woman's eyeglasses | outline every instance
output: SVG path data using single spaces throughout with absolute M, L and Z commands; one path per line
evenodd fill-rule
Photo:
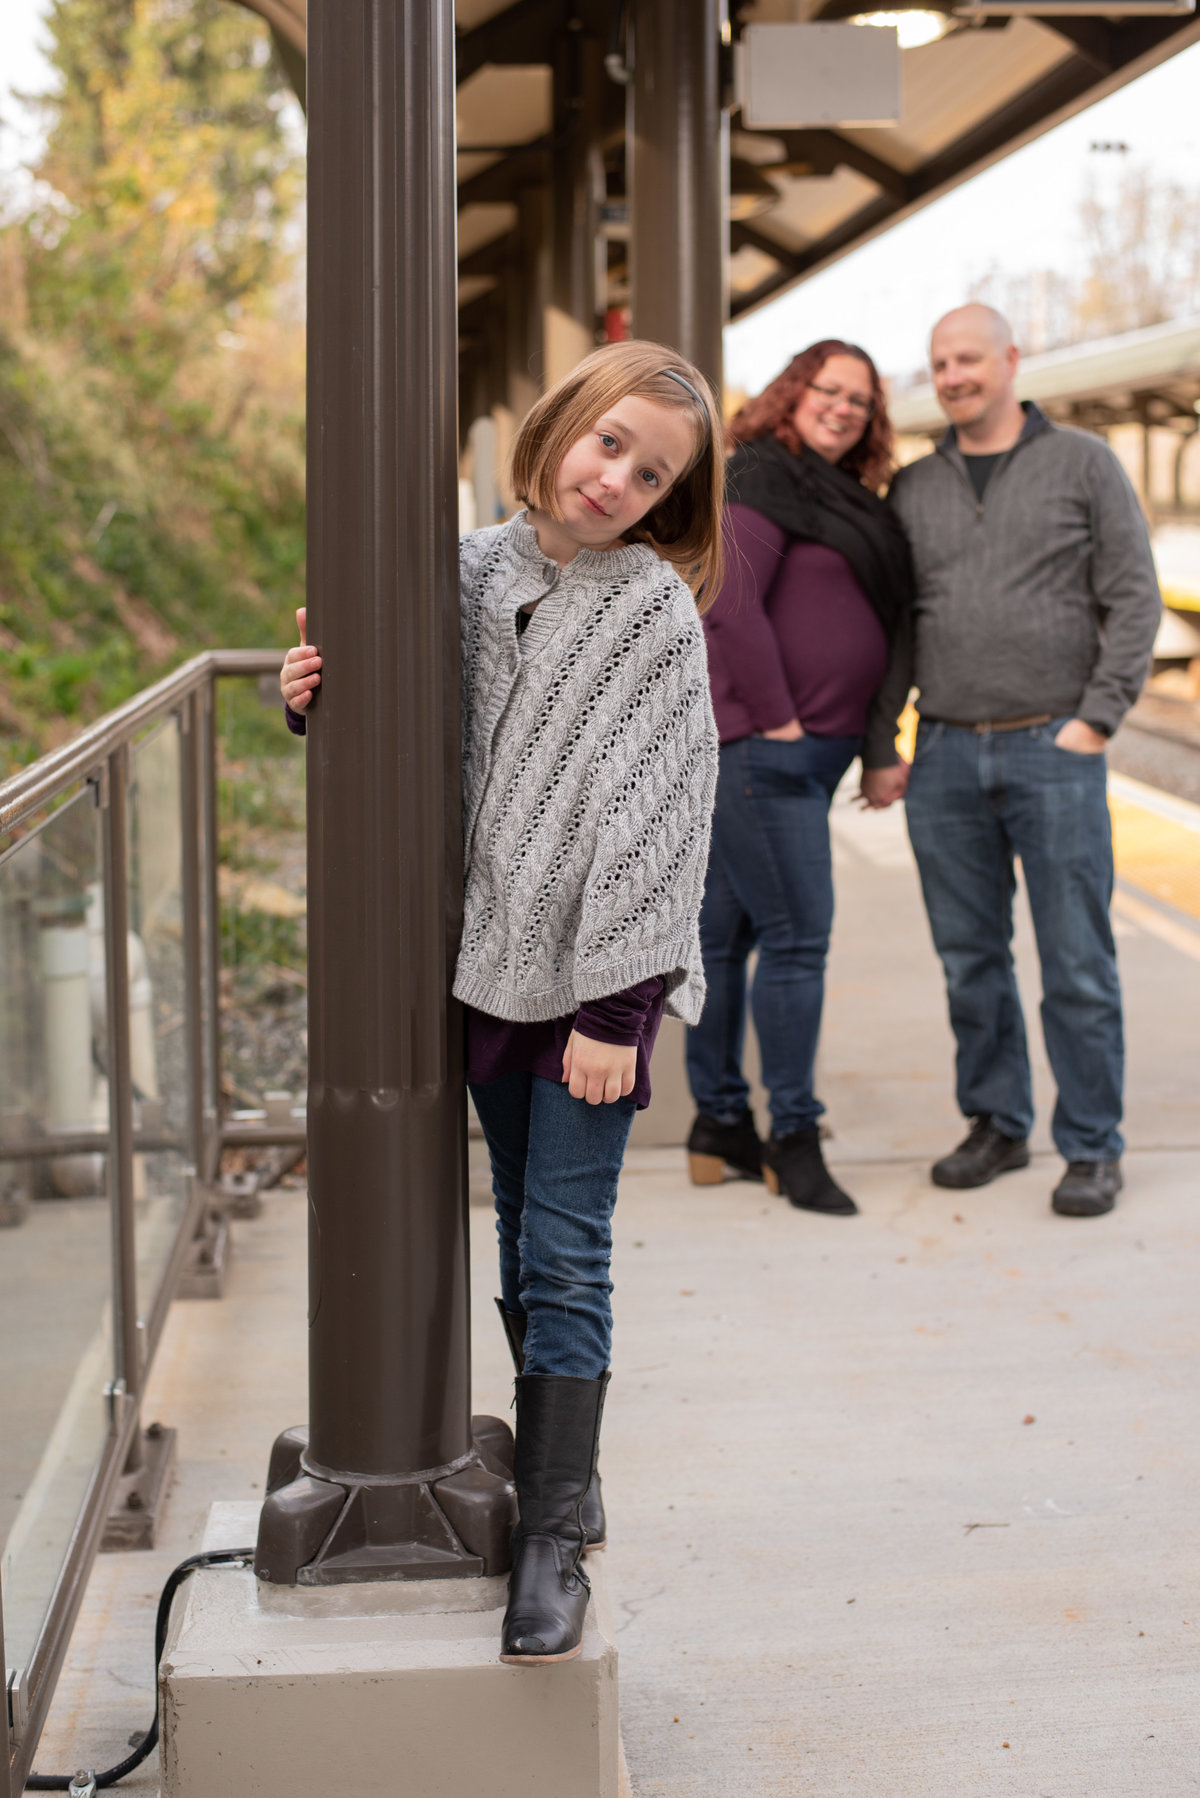
M 843 400 L 856 416 L 868 420 L 872 417 L 875 409 L 875 403 L 873 399 L 846 393 L 836 387 L 827 387 L 811 380 L 807 385 L 810 390 L 821 397 L 829 408 Z

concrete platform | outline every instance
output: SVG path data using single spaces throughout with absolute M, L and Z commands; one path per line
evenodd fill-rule
M 841 805 L 836 822 L 839 908 L 822 1067 L 833 1159 L 863 1210 L 849 1221 L 797 1213 L 749 1183 L 690 1189 L 677 1150 L 637 1149 L 630 1157 L 616 1223 L 617 1340 L 603 1451 L 611 1544 L 604 1558 L 619 1653 L 621 1724 L 636 1798 L 1177 1798 L 1200 1789 L 1200 1551 L 1197 1547 L 1200 1220 L 1199 929 L 1150 894 L 1126 891 L 1140 912 L 1117 913 L 1130 1043 L 1127 1188 L 1114 1215 L 1091 1221 L 1054 1218 L 1047 1199 L 1059 1165 L 1040 1121 L 1032 1166 L 978 1193 L 942 1193 L 927 1182 L 927 1161 L 962 1133 L 952 1100 L 944 999 L 898 814 L 866 818 Z M 38 1767 L 111 1763 L 150 1716 L 152 1607 L 168 1567 L 199 1544 L 213 1499 L 258 1500 L 271 1436 L 304 1408 L 304 1197 L 269 1193 L 260 1220 L 235 1223 L 236 1260 L 225 1300 L 175 1307 L 156 1368 L 149 1412 L 180 1429 L 179 1471 L 159 1550 L 99 1561 Z M 511 1382 L 492 1306 L 495 1251 L 481 1164 L 473 1212 L 475 1409 L 505 1415 Z M 1037 969 L 1023 921 L 1020 972 L 1036 1040 Z M 149 1766 L 119 1789 L 151 1794 L 159 1775 Z M 1038 1051 L 1037 1092 L 1043 1121 L 1051 1089 Z M 336 1798 L 374 1798 L 362 1784 L 339 1788 Z
M 401 1790 L 407 1798 L 478 1792 L 497 1798 L 618 1798 L 617 1663 L 602 1566 L 593 1570 L 593 1592 L 579 1658 L 560 1667 L 523 1670 L 501 1665 L 496 1657 L 508 1585 L 504 1578 L 353 1585 L 318 1591 L 263 1587 L 250 1569 L 215 1568 L 194 1574 L 175 1608 L 162 1664 L 164 1798 L 221 1798 L 233 1787 L 241 1798 L 276 1798 L 280 1792 L 322 1793 Z M 202 1546 L 233 1549 L 256 1539 L 259 1505 L 214 1505 Z

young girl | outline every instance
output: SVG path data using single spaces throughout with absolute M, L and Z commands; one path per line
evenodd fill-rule
M 490 1152 L 500 1248 L 501 1305 L 518 1369 L 515 1478 L 520 1514 L 500 1658 L 520 1666 L 570 1659 L 579 1653 L 589 1589 L 581 1555 L 605 1537 L 595 1465 L 611 1343 L 611 1214 L 634 1111 L 649 1102 L 649 1059 L 663 1010 L 694 1025 L 705 996 L 698 933 L 718 761 L 704 644 L 692 588 L 711 593 L 718 577 L 723 471 L 721 421 L 700 371 L 661 345 L 631 341 L 594 351 L 530 411 L 514 443 L 511 484 L 527 510 L 461 539 L 465 865 L 464 930 L 452 991 L 467 1007 L 467 1080 Z M 297 727 L 320 679 L 315 651 L 289 651 L 280 684 Z

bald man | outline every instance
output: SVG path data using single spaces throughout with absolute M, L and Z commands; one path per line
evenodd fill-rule
M 899 471 L 890 497 L 912 546 L 917 587 L 909 677 L 918 690 L 920 721 L 907 795 L 907 817 L 935 945 L 943 964 L 957 1049 L 957 1099 L 971 1131 L 931 1172 L 939 1186 L 971 1188 L 1028 1163 L 1033 1107 L 1025 1028 L 1011 954 L 1014 861 L 1020 858 L 1041 960 L 1043 1034 L 1058 1089 L 1052 1136 L 1068 1167 L 1051 1194 L 1056 1213 L 1082 1218 L 1111 1211 L 1122 1184 L 1123 1025 L 1119 981 L 1108 913 L 1113 875 L 1105 747 L 1146 676 L 1161 607 L 1147 531 L 1137 498 L 1116 458 L 1099 437 L 1054 426 L 1034 404 L 1018 402 L 1014 387 L 1018 356 L 1007 321 L 991 308 L 972 304 L 946 314 L 931 334 L 931 371 L 950 428 L 933 453 Z

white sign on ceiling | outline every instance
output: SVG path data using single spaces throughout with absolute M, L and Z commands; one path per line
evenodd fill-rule
M 750 129 L 781 129 L 837 125 L 869 126 L 898 124 L 901 108 L 900 49 L 895 29 L 838 23 L 787 23 L 748 25 L 738 45 L 738 86 L 743 122 Z

